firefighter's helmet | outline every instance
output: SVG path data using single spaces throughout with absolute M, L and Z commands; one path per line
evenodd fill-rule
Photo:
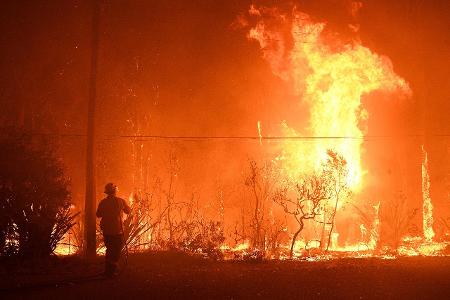
M 112 183 L 109 183 L 105 185 L 105 188 L 104 193 L 108 195 L 113 195 L 117 192 L 117 188 L 118 189 L 116 185 Z

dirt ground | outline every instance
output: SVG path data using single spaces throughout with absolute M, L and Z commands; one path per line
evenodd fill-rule
M 0 278 L 0 299 L 199 299 L 364 299 L 450 299 L 450 257 L 419 257 L 384 260 L 376 258 L 354 259 L 343 259 L 319 262 L 293 261 L 243 262 L 216 262 L 174 253 L 150 253 L 131 255 L 123 272 L 116 279 L 106 279 L 98 275 L 102 270 L 102 257 L 89 262 L 76 257 L 61 258 L 36 265 L 23 265 L 19 268 L 9 269 L 4 264 Z

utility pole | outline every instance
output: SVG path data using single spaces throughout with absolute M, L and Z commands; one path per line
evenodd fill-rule
M 99 0 L 92 0 L 92 6 L 93 10 L 92 21 L 91 60 L 91 66 L 89 82 L 88 116 L 87 135 L 86 168 L 86 187 L 85 210 L 84 231 L 85 255 L 90 258 L 96 256 L 96 218 L 95 214 L 96 208 L 96 174 L 95 170 L 96 166 L 96 149 L 95 145 L 96 141 L 95 122 L 96 100 L 97 67 L 98 61 L 99 35 Z

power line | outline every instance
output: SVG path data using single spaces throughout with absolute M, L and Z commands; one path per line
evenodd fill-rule
M 362 136 L 192 136 L 148 135 L 122 135 L 112 136 L 118 138 L 141 139 L 152 139 L 195 140 L 269 140 L 267 141 L 274 140 L 328 140 L 359 140 L 374 139 L 407 138 L 439 137 L 450 137 L 450 135 L 421 135 L 418 134 L 414 135 L 384 135 Z
M 355 136 L 193 136 L 171 135 L 103 135 L 103 140 L 111 140 L 124 138 L 126 139 L 153 140 L 261 140 L 272 141 L 293 140 L 291 141 L 300 140 L 363 140 L 409 138 L 446 138 L 450 137 L 450 134 L 407 134 L 405 135 L 377 135 Z M 28 133 L 25 135 L 37 136 L 60 137 L 86 137 L 86 134 L 68 134 L 34 133 Z M 21 138 L 19 134 L 18 138 Z

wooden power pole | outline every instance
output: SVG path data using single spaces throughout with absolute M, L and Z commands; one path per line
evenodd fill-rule
M 85 210 L 84 231 L 85 253 L 86 257 L 95 257 L 96 253 L 96 218 L 95 214 L 96 208 L 96 174 L 95 170 L 96 166 L 96 151 L 95 147 L 96 141 L 95 123 L 96 99 L 97 68 L 98 60 L 99 36 L 99 0 L 92 0 L 93 13 L 92 18 L 91 65 L 89 83 L 88 115 L 87 136 L 86 169 L 86 187 Z

